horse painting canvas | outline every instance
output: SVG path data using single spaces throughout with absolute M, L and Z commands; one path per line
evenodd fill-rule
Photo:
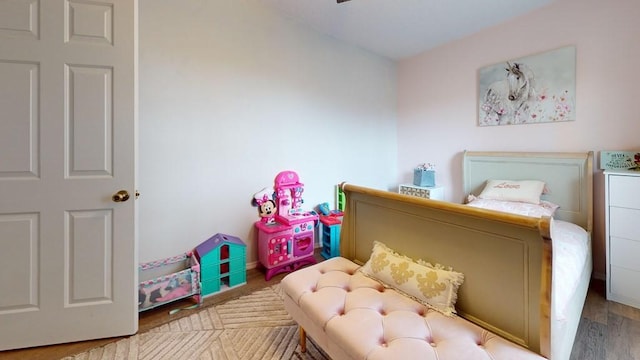
M 479 125 L 484 126 L 552 122 L 575 120 L 575 47 L 566 47 L 542 54 L 508 61 L 480 69 L 479 74 Z

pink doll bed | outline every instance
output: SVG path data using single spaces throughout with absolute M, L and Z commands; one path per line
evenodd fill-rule
M 183 298 L 192 297 L 199 304 L 201 303 L 200 288 L 200 267 L 196 257 L 190 252 L 160 260 L 144 263 L 139 266 L 140 279 L 139 288 L 139 311 L 145 311 Z

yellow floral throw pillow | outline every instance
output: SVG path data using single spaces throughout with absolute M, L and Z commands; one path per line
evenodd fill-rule
M 421 260 L 415 260 L 397 253 L 380 242 L 375 241 L 371 256 L 367 262 L 359 270 L 363 274 L 380 282 L 386 287 L 395 289 L 423 304 L 444 314 L 450 316 L 455 313 L 455 303 L 457 299 L 457 291 L 464 279 L 464 275 L 438 265 L 434 266 Z

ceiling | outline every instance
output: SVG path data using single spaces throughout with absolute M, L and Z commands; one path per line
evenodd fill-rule
M 398 59 L 409 57 L 451 41 L 456 40 L 549 4 L 555 0 L 353 0 L 338 4 L 333 0 L 260 0 L 264 3 L 276 9 L 287 16 L 310 26 L 321 32 L 389 58 Z

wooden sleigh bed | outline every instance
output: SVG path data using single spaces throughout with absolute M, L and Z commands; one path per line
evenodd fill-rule
M 541 198 L 560 205 L 553 218 L 536 218 L 476 208 L 461 204 L 425 199 L 347 184 L 342 184 L 347 200 L 341 236 L 341 256 L 359 265 L 365 264 L 371 255 L 374 242 L 381 241 L 397 252 L 413 258 L 446 265 L 464 274 L 464 283 L 459 289 L 455 306 L 458 316 L 522 347 L 549 359 L 569 359 L 591 276 L 592 266 L 590 236 L 592 228 L 592 153 L 531 153 L 465 152 L 463 156 L 465 194 L 478 194 L 488 179 L 503 179 L 516 180 L 533 179 L 545 181 L 549 191 Z M 571 281 L 560 282 L 565 272 L 559 241 L 554 241 L 555 228 L 562 222 L 575 224 L 586 230 L 587 238 L 584 257 Z M 331 348 L 332 339 L 321 326 L 314 325 L 314 315 L 307 314 L 302 300 L 304 290 L 292 288 L 294 282 L 303 283 L 293 273 L 283 280 L 286 295 L 285 305 L 294 318 L 321 347 Z M 329 349 L 328 354 L 335 358 L 347 357 L 340 351 L 333 354 Z M 564 290 L 564 296 L 559 300 L 560 290 Z

